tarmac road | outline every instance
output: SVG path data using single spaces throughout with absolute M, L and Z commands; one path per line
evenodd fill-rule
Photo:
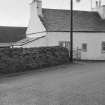
M 84 64 L 86 63 L 82 64 L 71 64 L 54 67 L 43 69 L 42 68 L 40 72 L 37 72 L 33 71 L 28 73 L 24 73 L 20 75 L 10 75 L 0 79 L 0 105 L 105 105 L 105 63 L 90 63 Z

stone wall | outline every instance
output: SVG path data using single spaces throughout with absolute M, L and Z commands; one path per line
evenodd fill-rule
M 0 73 L 10 73 L 21 72 L 29 70 L 34 70 L 40 68 L 52 66 L 62 64 L 69 62 L 69 59 L 68 50 L 64 48 L 58 47 L 42 47 L 38 48 L 6 48 L 0 49 Z

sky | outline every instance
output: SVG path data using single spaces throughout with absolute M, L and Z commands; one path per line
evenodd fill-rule
M 0 26 L 27 26 L 29 21 L 30 15 L 30 5 L 29 5 L 32 0 L 0 0 Z M 66 9 L 70 9 L 70 0 L 42 0 L 43 2 L 43 8 L 51 8 Z M 73 6 L 75 7 L 73 8 L 78 9 L 77 6 L 77 5 L 81 5 L 79 7 L 81 8 L 79 9 L 88 10 L 90 9 L 90 4 L 89 0 L 80 0 L 82 1 L 86 1 L 79 4 Z

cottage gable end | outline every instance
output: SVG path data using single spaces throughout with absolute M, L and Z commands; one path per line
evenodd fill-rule
M 42 36 L 46 34 L 43 32 L 46 32 L 46 30 L 42 22 L 39 17 L 42 17 L 41 13 L 42 14 L 41 10 L 42 12 L 41 1 L 39 0 L 33 0 L 31 4 L 30 5 L 30 18 L 28 26 L 26 33 L 27 37 L 36 37 L 36 35 Z

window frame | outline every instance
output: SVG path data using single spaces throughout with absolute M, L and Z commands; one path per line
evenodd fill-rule
M 82 50 L 83 52 L 87 52 L 87 43 L 82 43 Z
M 102 41 L 101 46 L 101 52 L 104 53 L 105 53 L 105 41 Z

